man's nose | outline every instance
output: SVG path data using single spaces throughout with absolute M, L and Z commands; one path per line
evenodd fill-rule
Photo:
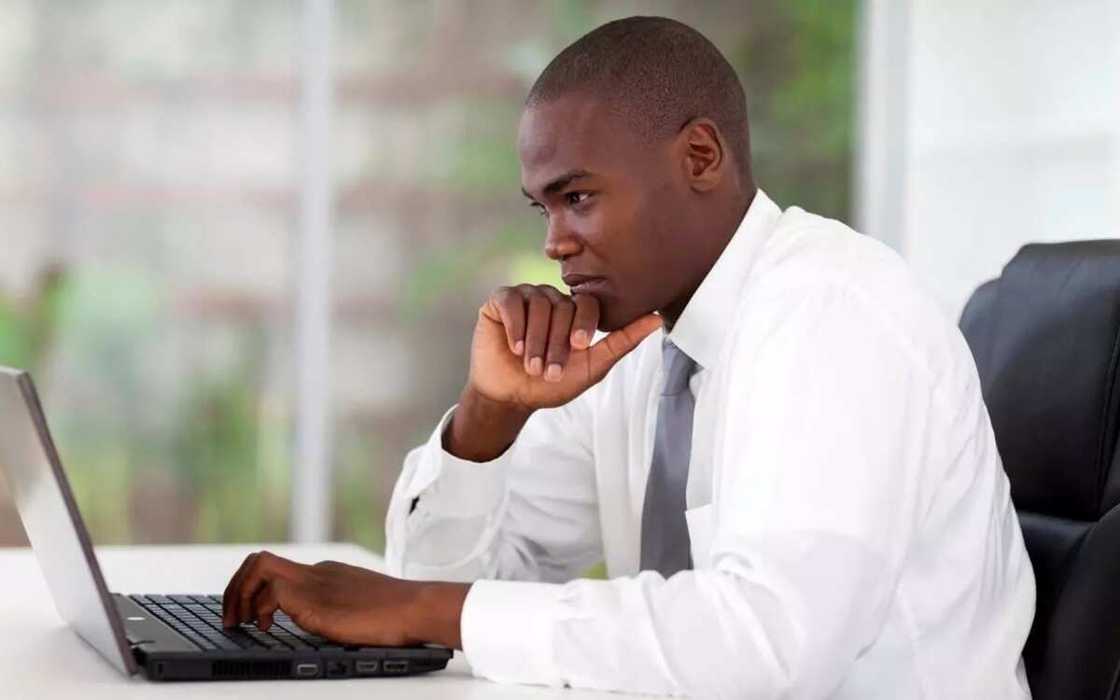
M 544 247 L 545 254 L 551 259 L 560 261 L 577 254 L 582 247 L 578 236 L 568 228 L 556 216 L 549 224 Z

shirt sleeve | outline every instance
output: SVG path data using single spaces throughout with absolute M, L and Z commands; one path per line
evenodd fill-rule
M 937 410 L 931 374 L 903 339 L 865 301 L 842 290 L 783 299 L 771 313 L 756 312 L 738 326 L 750 329 L 730 338 L 731 363 L 714 460 L 713 534 L 708 568 L 683 571 L 667 579 L 652 571 L 606 581 L 578 580 L 563 584 L 478 581 L 466 599 L 461 625 L 465 653 L 476 674 L 502 681 L 706 697 L 821 698 L 834 692 L 857 655 L 875 640 L 890 608 L 903 557 L 922 510 L 921 472 L 927 460 L 925 435 L 938 435 L 945 412 Z
M 477 463 L 460 459 L 442 450 L 442 434 L 455 409 L 448 410 L 426 443 L 408 454 L 392 497 L 387 518 L 386 562 L 392 574 L 409 578 L 460 581 L 471 581 L 481 578 L 538 581 L 567 581 L 602 559 L 594 470 L 590 442 L 591 412 L 589 391 L 564 407 L 534 412 L 509 450 L 491 462 Z

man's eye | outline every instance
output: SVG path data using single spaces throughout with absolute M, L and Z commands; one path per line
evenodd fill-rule
M 586 192 L 570 192 L 565 195 L 567 202 L 570 206 L 575 206 L 583 203 L 589 198 L 590 194 Z

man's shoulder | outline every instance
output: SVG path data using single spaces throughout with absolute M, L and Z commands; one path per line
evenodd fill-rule
M 840 221 L 807 212 L 797 207 L 789 207 L 779 218 L 751 273 L 751 283 L 764 288 L 787 286 L 807 287 L 850 287 L 874 292 L 884 287 L 912 286 L 916 283 L 906 264 L 896 252 L 878 240 L 857 232 Z
M 946 321 L 946 316 L 901 256 L 882 242 L 856 231 L 840 221 L 810 213 L 798 207 L 790 207 L 783 212 L 750 271 L 743 295 L 743 302 L 777 303 L 777 308 L 787 307 L 791 301 L 809 296 L 825 297 L 836 303 L 848 303 L 855 306 L 871 306 L 890 316 L 938 323 Z
M 799 312 L 815 317 L 825 313 L 832 319 L 840 318 L 849 330 L 896 340 L 927 364 L 943 364 L 947 359 L 954 366 L 962 356 L 963 341 L 948 314 L 943 310 L 898 253 L 881 242 L 856 231 L 841 222 L 792 207 L 784 211 L 751 268 L 734 323 L 739 332 L 757 337 L 757 329 L 790 323 Z

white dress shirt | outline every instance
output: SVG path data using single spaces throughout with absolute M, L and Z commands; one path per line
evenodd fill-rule
M 425 445 L 409 453 L 389 509 L 387 558 L 392 572 L 410 578 L 473 581 L 460 621 L 464 652 L 476 674 L 498 681 L 735 698 L 939 698 L 993 700 L 1030 697 L 1020 655 L 1034 614 L 1035 582 L 969 349 L 958 330 L 921 289 L 893 251 L 839 223 L 792 207 L 783 212 L 760 190 L 736 233 L 683 312 L 669 338 L 701 366 L 690 385 L 696 398 L 686 513 L 695 568 L 667 578 L 639 570 L 640 526 L 660 389 L 662 330 L 648 337 L 598 384 L 564 407 L 534 413 L 508 452 L 488 464 L 461 461 L 440 448 L 448 411 Z M 605 559 L 609 580 L 576 580 L 589 566 Z

